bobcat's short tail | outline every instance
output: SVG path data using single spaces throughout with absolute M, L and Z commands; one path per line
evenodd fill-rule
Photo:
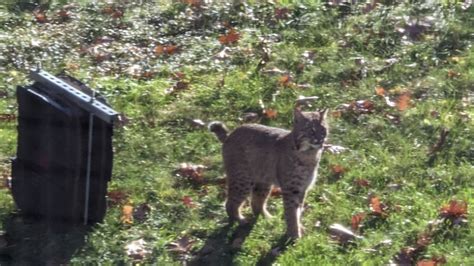
M 208 127 L 211 132 L 215 133 L 217 137 L 222 143 L 226 140 L 228 135 L 228 131 L 224 125 L 223 123 L 217 121 L 209 123 Z

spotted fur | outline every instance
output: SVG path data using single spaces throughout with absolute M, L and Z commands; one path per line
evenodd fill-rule
M 229 134 L 222 123 L 216 122 L 211 124 L 210 128 L 223 143 L 222 153 L 227 179 L 227 200 L 225 206 L 230 221 L 246 222 L 240 211 L 243 202 L 250 196 L 253 214 L 269 216 L 266 206 L 267 200 L 273 186 L 281 187 L 284 206 L 285 219 L 287 226 L 287 235 L 294 239 L 301 237 L 302 229 L 300 219 L 303 208 L 304 199 L 308 191 L 315 182 L 324 144 L 328 130 L 326 119 L 327 110 L 322 112 L 302 112 L 298 108 L 294 112 L 294 121 L 292 131 L 288 130 L 255 124 L 247 124 L 239 127 Z

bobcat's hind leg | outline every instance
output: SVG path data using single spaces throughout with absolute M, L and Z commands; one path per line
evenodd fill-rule
M 265 218 L 270 218 L 271 216 L 268 212 L 266 208 L 266 203 L 269 195 L 271 191 L 272 186 L 271 184 L 263 183 L 256 183 L 253 188 L 252 192 L 251 203 L 252 210 L 255 216 L 257 216 L 261 214 L 263 214 Z
M 228 189 L 227 200 L 225 205 L 226 211 L 229 217 L 230 223 L 232 223 L 236 221 L 240 224 L 246 224 L 247 222 L 240 212 L 241 207 L 244 202 L 250 194 L 252 185 L 251 182 L 246 179 L 233 179 L 228 177 Z

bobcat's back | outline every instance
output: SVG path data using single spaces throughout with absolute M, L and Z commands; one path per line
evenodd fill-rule
M 257 181 L 263 181 L 276 183 L 276 165 L 278 161 L 278 157 L 282 152 L 285 141 L 285 137 L 291 132 L 284 129 L 276 128 L 255 124 L 247 124 L 236 129 L 228 136 L 223 145 L 223 158 L 225 167 L 228 172 L 237 174 L 244 169 L 250 171 L 250 176 Z

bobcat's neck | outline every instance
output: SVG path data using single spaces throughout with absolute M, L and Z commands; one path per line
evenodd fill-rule
M 290 132 L 286 137 L 285 135 L 284 141 L 287 142 L 287 146 L 291 152 L 295 157 L 305 161 L 316 161 L 320 156 L 320 151 L 322 151 L 322 146 L 321 144 L 321 148 L 311 148 L 304 150 L 300 149 L 296 143 L 296 141 L 295 136 L 293 132 Z

